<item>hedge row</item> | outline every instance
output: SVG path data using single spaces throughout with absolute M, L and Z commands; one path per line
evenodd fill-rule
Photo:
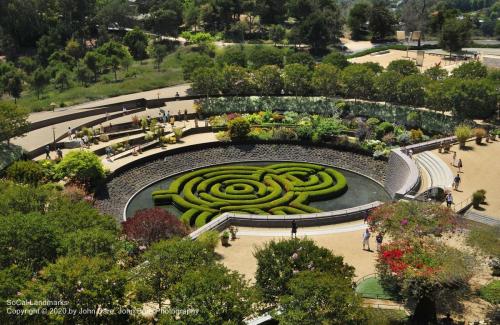
M 308 206 L 309 201 L 336 197 L 343 194 L 347 188 L 346 178 L 341 173 L 333 169 L 318 165 L 305 163 L 280 163 L 262 167 L 250 166 L 222 166 L 206 168 L 194 171 L 181 176 L 171 183 L 169 189 L 153 191 L 153 199 L 156 205 L 173 204 L 184 212 L 180 219 L 184 222 L 199 227 L 225 212 L 238 212 L 258 214 L 289 214 L 321 212 L 321 210 Z

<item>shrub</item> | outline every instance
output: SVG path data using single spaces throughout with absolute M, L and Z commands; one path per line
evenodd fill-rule
M 55 173 L 60 178 L 68 177 L 70 181 L 82 184 L 91 189 L 99 185 L 105 179 L 105 172 L 101 161 L 97 155 L 92 152 L 86 151 L 71 151 L 62 159 L 60 163 L 55 166 Z
M 205 232 L 198 237 L 197 240 L 199 242 L 210 251 L 214 251 L 215 249 L 218 245 L 220 241 L 219 238 L 219 232 L 210 230 Z
M 243 138 L 247 136 L 249 134 L 250 130 L 250 124 L 245 118 L 241 117 L 239 117 L 232 119 L 228 124 L 228 131 L 231 138 Z
M 480 291 L 480 297 L 494 305 L 500 304 L 500 280 L 494 280 L 487 285 L 481 288 Z
M 380 122 L 380 120 L 374 117 L 371 117 L 367 119 L 366 124 L 371 128 L 376 127 Z
M 488 132 L 483 128 L 476 128 L 472 130 L 473 133 L 476 138 L 476 143 L 479 144 L 481 143 L 482 139 L 488 135 Z
M 180 127 L 174 127 L 173 130 L 176 140 L 178 140 L 182 137 L 183 133 L 183 129 Z
M 99 141 L 104 142 L 108 142 L 109 140 L 109 136 L 106 134 L 101 134 L 99 137 Z
M 473 205 L 476 209 L 480 207 L 480 204 L 484 203 L 486 198 L 485 193 L 486 195 L 486 191 L 484 189 L 480 189 L 482 190 L 475 191 L 472 196 L 472 203 Z
M 461 146 L 463 148 L 465 146 L 465 142 L 472 136 L 472 131 L 470 127 L 464 124 L 462 124 L 456 127 L 454 132 L 456 137 L 460 144 L 460 148 Z
M 76 184 L 71 184 L 66 186 L 65 186 L 63 191 L 62 194 L 66 197 L 72 202 L 78 202 L 84 199 L 87 195 L 87 193 L 84 188 L 81 187 Z
M 385 134 L 386 136 L 386 134 L 394 131 L 394 126 L 392 123 L 388 122 L 383 122 L 377 126 L 375 130 L 377 139 L 382 139 Z
M 134 217 L 128 219 L 122 223 L 123 231 L 129 240 L 137 241 L 140 244 L 148 246 L 152 243 L 164 239 L 169 239 L 176 236 L 185 236 L 188 232 L 187 227 L 174 215 L 161 208 L 152 208 L 138 211 L 134 215 Z
M 141 121 L 137 115 L 133 115 L 131 118 L 131 121 L 133 125 L 138 126 Z
M 411 131 L 410 129 L 410 138 L 412 142 L 418 142 L 422 140 L 424 134 L 423 133 L 420 129 L 414 130 L 416 129 L 412 129 Z
M 293 140 L 297 140 L 298 138 L 297 132 L 293 129 L 291 128 L 280 127 L 273 129 L 272 136 L 274 140 L 283 140 L 288 141 Z
M 27 184 L 36 185 L 43 181 L 46 177 L 45 170 L 40 164 L 34 161 L 17 161 L 10 165 L 7 169 L 6 174 L 7 178 L 19 183 Z
M 216 133 L 216 139 L 223 142 L 227 142 L 231 140 L 230 136 L 229 136 L 228 132 L 224 131 L 220 131 Z

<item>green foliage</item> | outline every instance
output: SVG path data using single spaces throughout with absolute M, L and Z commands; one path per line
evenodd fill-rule
M 450 18 L 445 19 L 443 26 L 441 30 L 440 39 L 440 44 L 443 49 L 452 52 L 458 52 L 469 43 L 471 35 L 471 21 L 467 18 L 460 20 L 458 18 L 454 18 L 450 17 Z
M 147 266 L 141 267 L 138 271 L 136 280 L 142 288 L 146 289 L 144 293 L 146 299 L 153 299 L 161 306 L 164 299 L 175 293 L 171 288 L 177 283 L 182 280 L 183 276 L 190 270 L 195 270 L 198 268 L 205 268 L 214 264 L 214 256 L 212 251 L 202 244 L 195 241 L 174 239 L 155 242 L 143 255 L 143 260 L 147 262 Z
M 209 230 L 202 233 L 197 239 L 197 241 L 211 251 L 215 251 L 216 248 L 220 242 L 219 237 L 219 233 L 216 231 Z
M 176 284 L 172 288 L 169 295 L 170 304 L 172 309 L 181 311 L 195 309 L 197 312 L 173 314 L 166 313 L 160 320 L 160 324 L 172 324 L 172 322 L 181 322 L 191 324 L 223 324 L 230 323 L 239 324 L 252 313 L 253 293 L 243 276 L 220 265 L 212 265 L 204 268 L 188 270 Z
M 60 163 L 56 165 L 55 170 L 57 177 L 62 178 L 67 177 L 74 182 L 83 184 L 90 188 L 94 188 L 100 184 L 104 180 L 105 176 L 104 168 L 100 159 L 97 155 L 92 152 L 84 151 L 72 151 L 64 156 Z
M 377 126 L 375 130 L 376 134 L 376 138 L 380 140 L 385 135 L 394 131 L 394 126 L 392 123 L 388 122 L 382 122 Z
M 263 46 L 258 46 L 256 47 L 248 48 L 247 57 L 249 61 L 249 65 L 253 68 L 259 68 L 266 65 L 270 65 L 283 66 L 283 59 L 284 55 L 282 51 L 278 49 L 273 47 Z
M 284 88 L 286 92 L 295 95 L 305 95 L 309 90 L 311 74 L 307 67 L 301 64 L 294 63 L 296 64 L 287 64 L 283 70 L 283 78 Z
M 480 204 L 484 203 L 486 199 L 486 191 L 484 190 L 477 190 L 479 191 L 475 191 L 472 196 L 472 203 L 474 207 L 476 209 L 480 207 Z
M 467 237 L 467 244 L 477 248 L 485 254 L 496 258 L 500 258 L 500 227 L 497 226 L 495 227 L 483 225 L 476 225 L 471 227 Z
M 458 125 L 455 129 L 454 133 L 457 138 L 458 141 L 463 145 L 465 145 L 465 143 L 468 139 L 472 137 L 472 129 L 468 126 L 464 124 Z
M 18 184 L 11 181 L 4 180 L 0 180 L 0 215 L 7 216 L 12 214 L 21 213 L 39 212 L 41 213 L 45 212 L 45 207 L 51 200 L 55 193 L 53 189 L 46 187 L 33 187 L 31 186 Z
M 316 246 L 312 240 L 304 239 L 294 239 L 290 240 L 272 241 L 266 243 L 254 253 L 258 266 L 256 274 L 256 282 L 262 293 L 264 299 L 270 302 L 276 302 L 280 296 L 291 294 L 293 293 L 290 286 L 290 282 L 294 277 L 297 272 L 310 271 L 313 269 L 318 272 L 323 272 L 332 276 L 343 278 L 347 281 L 351 281 L 354 274 L 354 269 L 343 262 L 343 258 L 339 256 L 335 256 L 327 249 Z
M 237 139 L 241 139 L 246 137 L 250 131 L 250 123 L 245 119 L 241 117 L 237 117 L 229 121 L 228 125 L 228 129 L 230 137 L 233 138 Z
M 190 53 L 182 56 L 181 65 L 185 81 L 186 80 L 191 80 L 193 74 L 197 69 L 204 68 L 208 68 L 213 67 L 214 64 L 212 59 L 208 55 L 195 53 Z
M 453 69 L 451 73 L 452 77 L 459 79 L 479 79 L 487 77 L 488 73 L 487 68 L 485 65 L 478 61 L 473 61 L 464 63 Z
M 395 60 L 390 62 L 387 68 L 387 71 L 392 71 L 398 73 L 403 76 L 407 76 L 416 74 L 420 73 L 416 65 L 413 61 L 402 59 L 400 60 Z
M 398 98 L 398 93 L 395 88 L 403 78 L 401 74 L 397 72 L 393 71 L 387 71 L 380 74 L 375 77 L 374 86 L 377 92 L 377 99 L 388 102 L 397 102 Z
M 369 98 L 373 95 L 374 79 L 375 75 L 373 71 L 365 65 L 357 64 L 351 64 L 343 70 L 342 75 L 342 80 L 345 93 L 348 97 L 357 98 Z
M 338 135 L 347 129 L 340 119 L 336 118 L 320 118 L 316 130 L 317 133 L 322 139 L 333 136 Z
M 146 35 L 142 30 L 137 27 L 127 32 L 123 39 L 124 44 L 128 47 L 133 57 L 138 60 L 144 60 L 147 56 L 146 49 L 148 45 L 148 39 Z
M 333 51 L 327 55 L 323 58 L 322 63 L 330 64 L 335 66 L 340 69 L 343 69 L 349 65 L 349 61 L 348 61 L 346 56 L 341 53 L 337 51 Z
M 32 161 L 16 161 L 11 165 L 7 168 L 6 173 L 7 178 L 19 183 L 27 184 L 36 185 L 44 181 L 46 177 L 45 170 L 39 163 Z
M 212 68 L 203 67 L 194 71 L 191 77 L 192 83 L 192 89 L 199 94 L 207 96 L 217 94 L 221 88 L 222 80 L 221 74 L 218 69 Z
M 427 78 L 421 75 L 415 75 L 410 75 L 403 78 L 397 85 L 397 90 L 398 102 L 404 104 L 415 106 L 417 107 L 425 105 L 425 87 L 428 82 Z
M 62 239 L 61 250 L 64 255 L 74 256 L 100 257 L 105 258 L 114 258 L 115 254 L 119 247 L 119 244 L 116 231 L 105 230 L 98 228 L 86 228 L 70 233 Z
M 28 111 L 11 103 L 0 101 L 0 142 L 5 141 L 9 142 L 11 138 L 22 135 L 29 130 L 30 124 L 27 119 L 28 119 Z
M 57 249 L 60 244 L 56 235 L 56 230 L 47 218 L 39 214 L 34 213 L 25 215 L 15 214 L 4 216 L 0 225 L 0 250 L 3 252 L 0 258 L 0 268 L 5 268 L 14 265 L 36 272 L 45 265 L 55 260 L 57 256 Z
M 495 280 L 484 286 L 480 289 L 480 297 L 494 305 L 500 304 L 500 280 Z
M 283 87 L 283 82 L 281 76 L 281 72 L 278 66 L 274 65 L 264 65 L 254 71 L 254 79 L 255 85 L 257 89 L 261 95 L 266 95 L 279 94 Z
M 68 313 L 55 313 L 37 314 L 27 317 L 29 323 L 51 323 L 57 321 L 61 321 L 69 323 L 99 322 L 112 323 L 126 322 L 128 316 L 118 312 L 125 305 L 125 286 L 127 279 L 127 274 L 110 261 L 101 258 L 79 257 L 62 257 L 42 270 L 37 280 L 29 283 L 28 287 L 23 291 L 19 299 L 39 301 L 64 301 L 68 303 L 65 307 L 75 310 L 85 309 L 94 310 L 105 308 L 111 312 L 102 315 L 79 313 L 72 314 Z
M 231 65 L 235 66 L 246 67 L 247 61 L 246 54 L 242 46 L 229 46 L 224 48 L 224 49 L 221 53 L 217 55 L 216 60 L 219 64 L 223 65 Z
M 298 273 L 289 281 L 290 294 L 279 298 L 281 313 L 275 317 L 281 322 L 279 323 L 292 324 L 359 324 L 364 323 L 366 317 L 361 304 L 361 299 L 354 293 L 351 280 L 340 275 L 315 271 L 303 271 Z
M 16 265 L 13 265 L 7 268 L 0 269 L 0 321 L 4 324 L 19 322 L 19 315 L 14 315 L 8 312 L 6 308 L 12 308 L 12 306 L 7 304 L 7 300 L 11 300 L 18 299 L 18 294 L 24 287 L 27 281 L 32 274 L 30 270 Z
M 362 2 L 356 2 L 353 6 L 349 12 L 347 24 L 351 31 L 351 38 L 354 40 L 359 40 L 363 39 L 367 36 L 368 32 L 366 24 L 369 18 L 370 10 L 370 4 Z
M 394 33 L 394 27 L 396 20 L 392 12 L 388 6 L 388 3 L 384 1 L 375 1 L 372 6 L 369 17 L 369 29 L 372 35 L 372 39 L 378 40 L 382 40 Z
M 334 96 L 338 92 L 339 88 L 340 70 L 331 64 L 327 64 L 323 63 L 315 66 L 311 81 L 311 85 L 317 95 Z

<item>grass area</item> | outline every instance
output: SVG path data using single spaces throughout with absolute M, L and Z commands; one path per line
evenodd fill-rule
M 52 102 L 56 103 L 59 107 L 63 102 L 65 106 L 73 105 L 89 101 L 137 92 L 175 85 L 184 82 L 179 56 L 175 52 L 168 55 L 162 64 L 159 72 L 154 68 L 152 60 L 146 60 L 142 63 L 136 62 L 130 67 L 128 73 L 125 71 L 118 71 L 118 81 L 114 82 L 114 75 L 112 72 L 101 76 L 100 81 L 87 87 L 82 86 L 74 81 L 71 88 L 63 91 L 56 90 L 52 85 L 47 88 L 38 100 L 36 93 L 29 91 L 25 92 L 18 101 L 19 105 L 33 111 L 48 110 Z M 129 77 L 125 78 L 126 73 L 129 75 L 133 72 L 137 73 L 135 77 Z
M 385 291 L 379 282 L 377 277 L 373 276 L 375 277 L 370 277 L 365 279 L 358 284 L 356 288 L 356 292 L 361 295 L 365 298 L 382 299 L 389 300 L 396 300 L 392 295 Z
M 484 225 L 473 225 L 470 227 L 470 231 L 467 237 L 467 244 L 471 246 L 475 247 L 479 249 L 485 254 L 493 257 L 500 258 L 500 226 L 495 227 Z
M 407 324 L 408 318 L 405 312 L 401 310 L 382 309 L 368 308 L 367 311 L 368 319 L 365 325 L 392 325 Z
M 480 291 L 480 296 L 485 300 L 493 304 L 500 304 L 500 280 L 494 280 L 487 285 L 481 288 Z

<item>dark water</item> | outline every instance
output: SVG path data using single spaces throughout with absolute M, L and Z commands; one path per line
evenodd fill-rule
M 348 190 L 341 196 L 336 198 L 319 201 L 315 201 L 309 203 L 310 206 L 326 211 L 340 210 L 350 208 L 377 201 L 386 201 L 390 200 L 390 196 L 381 185 L 367 177 L 333 166 L 327 166 L 340 170 L 347 180 Z M 145 188 L 130 200 L 126 210 L 126 217 L 128 218 L 134 215 L 135 212 L 141 209 L 154 207 L 152 196 L 152 192 L 158 189 L 165 189 L 169 187 L 170 183 L 183 174 L 179 174 L 166 178 Z M 271 162 L 255 162 L 229 163 L 223 165 L 233 165 L 264 166 L 279 163 L 279 161 Z M 173 205 L 161 206 L 178 216 L 183 213 Z

